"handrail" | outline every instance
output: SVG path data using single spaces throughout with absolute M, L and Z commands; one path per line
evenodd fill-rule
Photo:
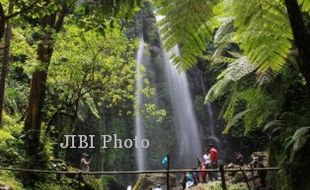
M 72 174 L 93 175 L 114 175 L 135 174 L 145 174 L 162 173 L 166 174 L 167 173 L 173 173 L 194 172 L 218 172 L 221 170 L 217 169 L 202 169 L 204 170 L 198 169 L 177 169 L 161 170 L 149 170 L 129 171 L 91 171 L 87 172 L 79 170 L 80 171 L 65 171 L 49 170 L 29 169 L 20 168 L 4 167 L 0 167 L 0 170 L 12 171 L 21 172 L 43 173 L 58 174 Z M 267 167 L 265 168 L 242 168 L 243 171 L 248 171 L 246 172 L 255 171 L 276 171 L 280 169 L 277 167 Z M 228 168 L 230 169 L 225 169 L 222 171 L 227 172 L 236 172 L 240 171 L 240 168 Z
M 280 169 L 277 167 L 255 168 L 249 168 L 245 167 L 245 168 L 241 167 L 237 168 L 229 168 L 223 169 L 225 168 L 221 165 L 219 169 L 171 169 L 167 168 L 166 170 L 151 170 L 129 171 L 91 171 L 87 172 L 79 170 L 75 171 L 62 171 L 50 170 L 28 169 L 20 168 L 4 167 L 0 167 L 0 171 L 3 170 L 9 171 L 24 172 L 40 173 L 59 174 L 69 174 L 78 175 L 79 180 L 79 185 L 81 185 L 82 175 L 109 175 L 138 174 L 151 174 L 158 173 L 167 174 L 167 190 L 170 190 L 169 183 L 169 179 L 170 173 L 196 172 L 220 172 L 222 180 L 222 190 L 227 190 L 226 185 L 224 172 L 237 172 L 241 170 L 244 172 L 263 171 L 276 171 Z

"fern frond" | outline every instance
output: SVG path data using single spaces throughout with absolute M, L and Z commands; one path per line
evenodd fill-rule
M 228 67 L 217 77 L 219 78 L 223 78 L 223 77 L 227 78 L 232 81 L 237 81 L 239 80 L 246 75 L 254 71 L 255 68 L 249 61 L 245 56 L 238 57 L 235 61 L 228 65 Z
M 231 128 L 233 126 L 237 123 L 236 122 L 243 118 L 250 110 L 246 110 L 244 111 L 243 111 L 233 116 L 235 117 L 231 118 L 233 119 L 229 121 L 225 128 L 223 132 L 223 134 L 227 134 Z
M 280 1 L 261 0 L 259 1 L 237 0 L 233 0 L 231 5 L 233 14 L 235 18 L 234 23 L 237 29 L 236 32 L 235 39 L 240 45 L 250 62 L 257 66 L 260 72 L 264 72 L 271 70 L 276 73 L 279 73 L 285 63 L 291 48 L 291 44 L 292 36 L 289 22 L 287 18 L 286 11 L 284 4 Z
M 303 127 L 299 129 L 298 129 L 292 137 L 291 145 L 292 143 L 293 145 L 290 157 L 290 162 L 292 162 L 294 160 L 296 152 L 297 152 L 301 149 L 302 149 L 309 139 L 310 137 L 310 127 Z
M 217 58 L 222 56 L 227 49 L 229 49 L 230 44 L 234 43 L 233 42 L 234 31 L 233 22 L 233 18 L 229 17 L 222 17 L 218 19 L 220 23 L 220 24 L 214 35 L 213 39 L 216 49 L 213 54 L 212 57 L 213 59 L 217 59 Z
M 223 95 L 227 89 L 228 84 L 229 86 L 230 80 L 227 79 L 229 78 L 224 78 L 222 79 L 217 81 L 217 83 L 212 86 L 209 90 L 205 98 L 205 103 L 214 101 L 215 100 L 219 97 Z
M 225 92 L 230 88 L 227 88 L 230 83 L 231 85 L 231 82 L 235 82 L 239 80 L 243 77 L 254 71 L 255 67 L 251 64 L 250 64 L 246 57 L 236 53 L 230 53 L 235 55 L 233 56 L 239 56 L 233 62 L 229 64 L 227 68 L 217 77 L 218 81 L 211 87 L 206 96 L 205 101 L 206 102 L 211 102 L 223 95 L 225 94 Z
M 174 55 L 173 60 L 175 64 L 179 67 L 183 69 L 188 69 L 192 66 L 197 62 L 197 56 L 202 56 L 207 47 L 206 39 L 211 36 L 213 31 L 211 19 L 213 16 L 212 8 L 217 4 L 217 0 L 168 0 L 170 1 L 162 0 L 154 0 L 154 4 L 159 14 L 164 16 L 162 20 L 158 23 L 160 27 L 160 31 L 166 48 L 168 50 L 172 49 L 174 46 L 179 45 L 180 49 L 180 55 Z
M 274 128 L 276 126 L 283 126 L 284 125 L 284 121 L 282 120 L 274 120 L 269 122 L 263 127 L 263 131 L 265 131 L 263 132 L 270 131 L 270 129 Z
M 274 77 L 272 73 L 270 72 L 265 72 L 267 73 L 262 73 L 257 76 L 256 80 L 259 86 L 263 86 L 264 85 L 272 82 L 273 80 L 274 82 Z

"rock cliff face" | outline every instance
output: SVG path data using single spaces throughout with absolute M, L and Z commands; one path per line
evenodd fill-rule
M 133 189 L 134 190 L 151 190 L 158 185 L 165 190 L 166 188 L 166 175 L 164 174 L 144 174 L 146 175 L 141 175 L 141 176 L 135 185 Z M 178 183 L 175 176 L 174 175 L 170 175 L 169 181 L 170 185 L 170 188 L 173 190 L 182 190 L 182 188 Z

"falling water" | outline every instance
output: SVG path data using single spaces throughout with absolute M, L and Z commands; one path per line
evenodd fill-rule
M 193 104 L 191 98 L 187 77 L 185 72 L 178 71 L 176 67 L 168 57 L 172 55 L 170 54 L 180 55 L 178 46 L 176 46 L 168 53 L 163 50 L 164 57 L 165 63 L 165 70 L 169 86 L 170 93 L 173 111 L 173 115 L 175 131 L 177 139 L 177 146 L 175 162 L 176 162 L 176 166 L 188 167 L 192 167 L 196 162 L 195 158 L 200 157 L 202 148 L 201 138 L 199 134 L 199 130 L 195 116 L 193 108 Z
M 212 143 L 213 144 L 218 148 L 220 149 L 220 144 L 218 139 L 215 134 L 214 127 L 215 129 L 214 121 L 214 117 L 212 108 L 210 103 L 207 103 L 206 105 L 208 118 L 209 118 L 208 122 L 208 126 L 209 134 L 206 139 L 208 143 Z
M 141 34 L 140 39 L 139 46 L 137 54 L 136 62 L 136 90 L 135 94 L 136 96 L 135 117 L 135 136 L 137 136 L 137 139 L 144 139 L 145 137 L 144 126 L 143 117 L 141 113 L 141 110 L 143 102 L 143 96 L 141 92 L 143 88 L 143 74 L 141 71 L 141 67 L 143 66 L 144 54 L 144 40 L 142 35 Z M 145 152 L 143 148 L 136 148 L 136 165 L 138 170 L 144 170 L 146 167 Z
M 187 77 L 185 71 L 178 71 L 178 70 L 169 57 L 173 55 L 179 56 L 180 54 L 179 48 L 177 45 L 168 52 L 163 48 L 162 50 L 164 59 L 165 71 L 166 77 L 169 85 L 169 89 L 170 93 L 173 112 L 174 125 L 177 141 L 176 158 L 173 159 L 176 167 L 184 167 L 189 168 L 196 164 L 196 157 L 201 157 L 202 146 L 202 142 L 194 111 Z M 164 17 L 160 15 L 156 15 L 156 22 L 160 21 Z

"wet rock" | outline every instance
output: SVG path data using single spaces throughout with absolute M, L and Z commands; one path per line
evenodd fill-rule
M 167 189 L 166 186 L 166 174 L 144 174 L 146 175 L 142 175 L 137 182 L 134 187 L 133 190 L 152 190 L 158 183 L 163 189 L 163 190 Z M 182 190 L 182 188 L 178 183 L 175 176 L 174 175 L 170 175 L 169 181 L 170 185 L 170 188 L 173 190 Z
M 244 176 L 242 172 L 237 172 L 231 180 L 232 183 L 239 183 L 244 181 Z

